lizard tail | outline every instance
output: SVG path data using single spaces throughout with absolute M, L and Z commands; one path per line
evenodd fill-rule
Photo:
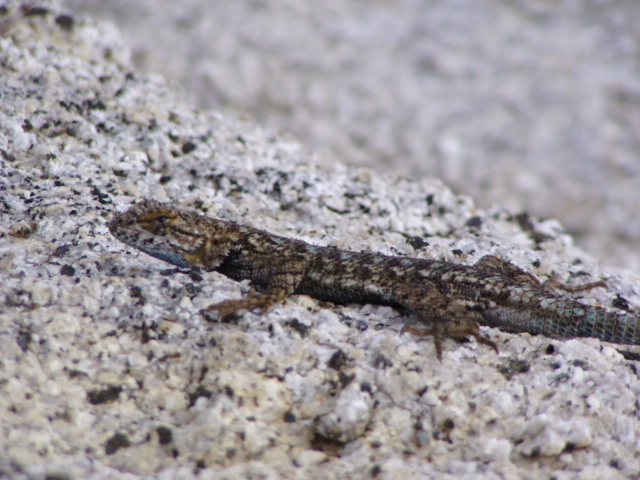
M 509 332 L 527 332 L 536 333 L 555 338 L 588 337 L 597 338 L 607 342 L 632 345 L 640 345 L 640 315 L 626 312 L 611 312 L 599 306 L 589 306 L 570 300 L 554 299 L 540 309 L 530 310 L 503 306 L 493 309 L 488 309 L 482 312 L 485 325 L 496 327 Z

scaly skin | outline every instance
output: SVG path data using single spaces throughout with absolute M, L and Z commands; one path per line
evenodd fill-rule
M 424 324 L 424 328 L 409 328 L 413 333 L 434 336 L 437 355 L 441 357 L 441 338 L 471 336 L 497 350 L 496 344 L 479 333 L 479 325 L 491 325 L 507 331 L 537 333 L 552 337 L 593 337 L 620 344 L 640 344 L 640 315 L 611 312 L 597 306 L 588 306 L 564 296 L 555 295 L 535 277 L 509 262 L 493 256 L 485 256 L 473 266 L 465 266 L 444 261 L 387 256 L 383 254 L 350 252 L 331 247 L 323 247 L 275 235 L 253 228 L 204 216 L 152 200 L 142 200 L 125 213 L 115 216 L 109 225 L 110 232 L 122 242 L 166 262 L 185 268 L 198 267 L 206 271 L 216 271 L 237 281 L 248 279 L 264 293 L 252 292 L 244 299 L 226 301 L 208 307 L 208 312 L 218 312 L 221 318 L 242 310 L 253 308 L 265 310 L 295 294 L 306 294 L 318 299 L 340 303 L 371 303 L 391 306 L 406 312 Z M 576 288 L 560 287 L 566 290 L 577 291 L 604 285 L 602 281 Z

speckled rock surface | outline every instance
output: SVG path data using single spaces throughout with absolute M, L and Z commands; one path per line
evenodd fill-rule
M 301 295 L 263 315 L 248 313 L 233 323 L 207 323 L 198 312 L 208 304 L 241 295 L 247 286 L 213 274 L 187 273 L 125 247 L 107 234 L 107 219 L 140 197 L 150 197 L 319 244 L 472 263 L 488 252 L 505 256 L 544 279 L 554 272 L 573 285 L 607 276 L 610 290 L 590 292 L 583 301 L 640 308 L 640 278 L 632 273 L 604 268 L 579 250 L 557 222 L 514 215 L 504 209 L 480 210 L 469 198 L 456 196 L 437 180 L 414 181 L 382 177 L 372 172 L 338 165 L 330 170 L 317 167 L 314 157 L 297 143 L 260 127 L 216 114 L 199 112 L 179 102 L 161 77 L 146 78 L 134 70 L 115 28 L 85 20 L 51 7 L 16 21 L 0 40 L 0 276 L 0 476 L 16 479 L 153 478 L 215 479 L 266 478 L 441 478 L 445 479 L 508 478 L 632 478 L 640 473 L 637 348 L 612 346 L 592 339 L 563 341 L 486 330 L 500 347 L 500 354 L 474 342 L 445 341 L 443 363 L 436 361 L 432 341 L 401 333 L 404 317 L 387 307 L 325 304 Z
M 526 211 L 539 217 L 560 219 L 585 249 L 613 264 L 640 271 L 640 254 L 637 247 L 640 236 L 640 136 L 640 42 L 638 38 L 640 3 L 636 0 L 537 1 L 533 0 L 396 0 L 392 1 L 332 0 L 305 3 L 298 0 L 181 0 L 64 0 L 71 7 L 113 20 L 122 30 L 140 68 L 161 73 L 184 86 L 192 104 L 246 113 L 266 124 L 291 131 L 327 163 L 338 161 L 368 166 L 382 172 L 439 177 L 458 192 L 472 195 L 481 206 L 499 205 L 515 212 Z

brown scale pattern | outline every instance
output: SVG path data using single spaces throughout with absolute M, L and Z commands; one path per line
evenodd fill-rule
M 419 335 L 434 335 L 438 358 L 442 353 L 441 338 L 473 336 L 480 342 L 497 350 L 495 343 L 479 333 L 479 325 L 491 325 L 507 331 L 537 333 L 553 337 L 594 337 L 619 344 L 640 344 L 640 316 L 632 313 L 608 311 L 601 307 L 584 305 L 565 296 L 552 293 L 553 287 L 569 291 L 580 291 L 605 285 L 597 282 L 577 287 L 567 287 L 556 283 L 542 284 L 536 277 L 513 264 L 494 256 L 486 256 L 471 267 L 448 262 L 345 251 L 332 247 L 320 247 L 253 228 L 204 216 L 152 200 L 142 200 L 125 213 L 115 216 L 109 225 L 110 232 L 121 241 L 152 256 L 181 267 L 198 267 L 206 271 L 216 271 L 238 281 L 248 279 L 261 293 L 253 291 L 243 299 L 226 301 L 210 306 L 208 312 L 217 312 L 221 318 L 246 309 L 257 308 L 264 310 L 287 299 L 291 294 L 305 294 L 322 300 L 340 303 L 371 303 L 391 306 L 406 312 L 420 322 L 420 327 L 412 327 L 408 330 Z

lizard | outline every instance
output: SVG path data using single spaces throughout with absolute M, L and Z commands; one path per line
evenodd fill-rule
M 406 328 L 416 335 L 433 336 L 437 358 L 442 359 L 442 338 L 474 337 L 477 341 L 498 351 L 496 343 L 480 332 L 480 325 L 496 327 L 507 332 L 527 332 L 555 338 L 593 337 L 617 344 L 640 344 L 640 314 L 610 311 L 598 305 L 587 305 L 553 291 L 556 287 L 572 293 L 606 285 L 601 281 L 571 288 L 554 281 L 542 283 L 536 276 L 497 256 L 486 255 L 471 266 L 446 261 L 350 251 L 331 246 L 318 246 L 233 222 L 213 218 L 153 200 L 141 200 L 124 213 L 114 215 L 108 226 L 110 231 L 118 240 L 147 254 L 181 268 L 196 268 L 209 272 L 217 272 L 237 281 L 250 280 L 252 289 L 244 298 L 224 301 L 210 306 L 202 311 L 224 319 L 232 314 L 256 308 L 264 311 L 297 293 L 340 304 L 367 303 L 390 306 L 415 318 L 419 325 Z

